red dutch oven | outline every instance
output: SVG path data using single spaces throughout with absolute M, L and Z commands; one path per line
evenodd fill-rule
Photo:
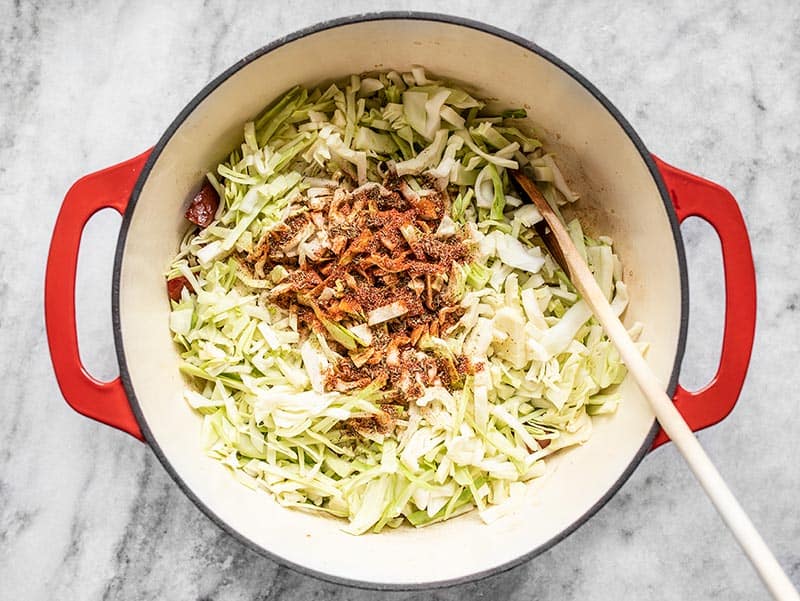
M 546 476 L 531 483 L 530 504 L 489 526 L 470 514 L 423 529 L 405 528 L 355 538 L 342 532 L 336 520 L 281 508 L 268 495 L 243 487 L 217 462 L 205 456 L 199 440 L 199 419 L 182 400 L 183 381 L 168 327 L 169 308 L 163 276 L 185 230 L 184 207 L 204 175 L 240 141 L 242 125 L 284 90 L 296 84 L 314 85 L 358 72 L 421 65 L 436 76 L 462 83 L 479 96 L 494 98 L 499 106 L 525 106 L 548 146 L 557 152 L 570 183 L 583 195 L 576 213 L 589 230 L 612 235 L 623 264 L 631 299 L 625 321 L 643 321 L 650 348 L 646 358 L 694 431 L 718 422 L 730 412 L 743 385 L 753 342 L 756 307 L 754 266 L 744 221 L 734 198 L 726 189 L 669 165 L 650 154 L 628 122 L 589 81 L 551 54 L 518 36 L 481 24 L 439 14 L 383 13 L 331 21 L 282 38 L 240 60 L 202 90 L 177 117 L 153 148 L 123 163 L 83 177 L 67 193 L 54 228 L 47 265 L 45 300 L 47 333 L 55 372 L 65 399 L 77 412 L 126 432 L 148 444 L 180 487 L 211 519 L 247 545 L 290 567 L 333 581 L 382 589 L 432 587 L 475 579 L 507 569 L 549 548 L 587 520 L 615 493 L 647 453 L 668 440 L 633 382 L 622 383 L 623 402 L 615 416 L 596 418 L 593 436 L 585 445 L 553 458 Z M 86 371 L 79 358 L 75 321 L 75 274 L 82 229 L 91 215 L 108 206 L 124 214 L 113 273 L 113 323 L 120 377 L 110 382 L 99 382 Z M 685 343 L 689 304 L 685 259 L 679 224 L 692 215 L 709 222 L 720 237 L 725 276 L 725 323 L 720 365 L 712 381 L 700 391 L 688 391 L 676 384 Z

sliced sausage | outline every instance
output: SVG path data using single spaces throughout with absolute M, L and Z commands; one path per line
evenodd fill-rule
M 176 301 L 180 301 L 182 290 L 186 287 L 190 292 L 194 292 L 191 284 L 187 278 L 183 276 L 179 276 L 167 281 L 167 288 L 169 299 Z
M 203 228 L 207 227 L 213 220 L 219 204 L 219 195 L 212 185 L 206 180 L 201 189 L 193 199 L 190 204 L 185 214 L 186 219 Z

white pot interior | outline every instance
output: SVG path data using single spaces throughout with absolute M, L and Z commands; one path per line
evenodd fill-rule
M 532 483 L 527 507 L 491 525 L 484 525 L 474 513 L 420 530 L 408 527 L 357 537 L 342 533 L 340 521 L 281 508 L 265 493 L 255 492 L 238 483 L 222 465 L 206 457 L 199 443 L 200 420 L 182 399 L 183 378 L 178 371 L 178 357 L 168 330 L 168 304 L 163 275 L 188 224 L 183 220 L 183 207 L 204 176 L 240 139 L 242 125 L 278 95 L 296 83 L 313 85 L 357 72 L 422 65 L 433 74 L 463 84 L 477 94 L 508 107 L 526 106 L 531 120 L 559 153 L 562 167 L 582 197 L 579 210 L 588 232 L 612 235 L 624 266 L 631 299 L 625 322 L 642 321 L 651 346 L 647 359 L 666 387 L 676 359 L 681 319 L 680 267 L 673 232 L 658 189 L 639 152 L 616 120 L 588 90 L 558 67 L 532 51 L 496 35 L 461 25 L 431 21 L 395 19 L 352 23 L 313 33 L 272 50 L 238 70 L 194 108 L 164 147 L 144 185 L 131 218 L 121 266 L 119 298 L 121 334 L 131 384 L 147 426 L 169 465 L 203 504 L 235 532 L 281 558 L 332 577 L 392 585 L 432 583 L 465 577 L 508 563 L 552 540 L 591 510 L 626 472 L 655 422 L 651 411 L 632 382 L 623 383 L 624 401 L 615 416 L 595 419 L 595 431 L 589 443 L 549 460 L 549 475 Z

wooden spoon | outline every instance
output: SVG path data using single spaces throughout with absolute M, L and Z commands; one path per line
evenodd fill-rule
M 681 453 L 704 490 L 750 560 L 772 596 L 779 601 L 799 601 L 800 596 L 705 452 L 689 427 L 664 390 L 663 386 L 639 352 L 619 318 L 614 313 L 591 272 L 579 253 L 561 220 L 532 181 L 520 171 L 508 171 L 521 190 L 537 208 L 544 219 L 537 229 L 551 253 L 570 278 L 573 284 L 592 311 L 619 352 L 630 373 L 648 400 L 659 423 Z

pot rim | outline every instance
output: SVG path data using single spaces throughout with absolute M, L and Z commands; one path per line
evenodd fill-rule
M 618 491 L 628 479 L 650 449 L 659 427 L 655 421 L 642 445 L 619 478 L 594 505 L 558 534 L 535 548 L 504 564 L 456 578 L 438 581 L 413 583 L 385 583 L 345 578 L 318 571 L 291 561 L 265 548 L 234 529 L 198 498 L 167 458 L 149 427 L 140 406 L 128 370 L 121 330 L 120 307 L 121 268 L 129 227 L 140 193 L 157 159 L 174 134 L 196 107 L 231 76 L 257 59 L 287 44 L 319 32 L 356 23 L 389 20 L 428 21 L 469 28 L 506 40 L 538 55 L 557 67 L 587 90 L 614 118 L 640 154 L 656 184 L 670 223 L 678 259 L 680 280 L 680 321 L 675 359 L 667 390 L 670 397 L 675 394 L 686 343 L 689 311 L 688 280 L 684 246 L 677 217 L 670 196 L 651 154 L 633 128 L 611 101 L 578 71 L 551 53 L 525 38 L 485 23 L 462 17 L 440 13 L 409 11 L 384 11 L 366 13 L 326 20 L 286 35 L 250 53 L 232 65 L 202 88 L 178 114 L 155 145 L 136 182 L 123 217 L 115 253 L 112 286 L 112 320 L 116 352 L 122 384 L 145 439 L 162 465 L 186 496 L 216 525 L 250 549 L 280 565 L 302 574 L 336 584 L 369 590 L 398 591 L 431 590 L 472 582 L 503 573 L 532 559 L 566 538 L 602 508 Z

